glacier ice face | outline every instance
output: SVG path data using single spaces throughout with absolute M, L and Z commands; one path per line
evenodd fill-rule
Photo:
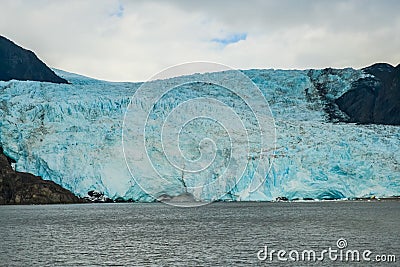
M 8 155 L 17 160 L 16 170 L 35 173 L 46 179 L 52 180 L 80 195 L 84 196 L 90 190 L 98 189 L 112 196 L 119 195 L 129 187 L 129 182 L 118 177 L 129 177 L 121 152 L 121 129 L 123 112 L 129 101 L 129 95 L 137 88 L 131 85 L 100 82 L 74 75 L 65 77 L 72 81 L 75 85 L 56 85 L 49 83 L 25 82 L 13 81 L 1 84 L 1 143 Z
M 275 128 L 271 112 L 263 94 L 246 75 L 239 71 L 230 70 L 214 74 L 183 76 L 166 81 L 154 79 L 142 85 L 135 93 L 126 113 L 123 136 L 126 159 L 132 175 L 143 190 L 154 196 L 169 194 L 177 195 L 183 191 L 191 193 L 195 199 L 208 200 L 217 200 L 238 186 L 255 188 L 263 182 L 270 163 L 258 156 L 263 150 L 272 151 L 275 145 Z M 185 63 L 185 68 L 193 69 L 204 63 Z
M 265 160 L 271 168 L 266 178 L 254 177 L 257 155 L 249 158 L 242 179 L 229 187 L 223 198 L 227 200 L 272 200 L 279 196 L 285 196 L 289 198 L 334 198 L 400 195 L 400 127 L 384 125 L 362 125 L 327 122 L 327 114 L 324 110 L 327 101 L 338 97 L 348 90 L 351 83 L 364 75 L 360 70 L 344 69 L 328 75 L 323 75 L 321 70 L 302 71 L 268 70 L 249 70 L 244 72 L 260 89 L 270 106 L 276 125 L 276 150 L 267 147 Z M 59 85 L 48 83 L 12 81 L 0 83 L 0 143 L 7 155 L 16 160 L 15 167 L 17 171 L 29 172 L 55 182 L 83 197 L 89 190 L 98 190 L 113 198 L 122 197 L 142 201 L 152 201 L 155 197 L 144 192 L 143 188 L 154 188 L 151 177 L 140 180 L 140 186 L 131 175 L 126 165 L 121 141 L 124 115 L 132 96 L 142 84 L 138 83 L 114 83 L 96 80 L 56 70 L 56 73 L 72 83 Z M 157 189 L 160 194 L 177 195 L 185 191 L 180 172 L 172 172 L 167 166 L 157 139 L 160 135 L 160 122 L 184 100 L 195 99 L 206 92 L 217 100 L 229 103 L 236 112 L 247 119 L 246 107 L 234 96 L 213 85 L 200 85 L 188 84 L 165 95 L 158 101 L 150 115 L 151 120 L 147 126 L 149 154 L 157 168 L 170 174 L 169 186 Z M 181 145 L 186 157 L 193 159 L 199 158 L 198 142 L 209 134 L 220 138 L 213 144 L 204 143 L 205 148 L 214 149 L 219 163 L 213 170 L 215 176 L 226 167 L 224 160 L 228 154 L 227 145 L 229 141 L 221 129 L 209 120 L 187 125 Z M 198 198 L 209 201 L 213 196 L 212 187 L 190 191 Z M 317 84 L 324 84 L 328 91 L 323 97 L 318 91 Z M 209 75 L 219 78 L 221 74 L 194 74 L 196 79 Z M 264 182 L 255 190 L 251 187 L 258 178 Z M 175 138 L 168 135 L 164 138 L 168 147 Z M 186 182 L 196 184 L 195 180 L 187 178 Z M 211 171 L 206 179 L 213 180 Z M 248 125 L 255 121 L 249 118 Z M 211 106 L 209 112 L 215 112 Z

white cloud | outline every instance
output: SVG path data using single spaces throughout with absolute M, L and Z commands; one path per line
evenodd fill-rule
M 400 61 L 400 19 L 397 13 L 400 8 L 400 1 L 309 1 L 305 0 L 295 1 L 186 1 L 60 1 L 15 1 L 0 1 L 0 33 L 21 45 L 32 50 L 49 65 L 61 69 L 107 80 L 128 80 L 132 81 L 145 80 L 166 67 L 187 61 L 213 61 L 239 68 L 285 68 L 342 67 L 346 66 L 361 67 L 377 61 L 384 61 L 397 65 Z M 239 35 L 243 37 L 223 46 L 214 40 L 222 40 Z

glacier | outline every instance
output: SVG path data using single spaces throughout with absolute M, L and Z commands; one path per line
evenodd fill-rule
M 102 81 L 58 70 L 53 71 L 72 84 L 54 84 L 45 82 L 17 81 L 0 82 L 0 142 L 5 154 L 16 161 L 14 166 L 17 171 L 28 172 L 53 181 L 81 196 L 85 196 L 89 190 L 97 190 L 114 199 L 120 197 L 137 201 L 149 202 L 162 195 L 176 196 L 189 191 L 196 199 L 207 201 L 217 200 L 213 191 L 225 186 L 226 192 L 220 196 L 223 200 L 244 201 L 267 201 L 282 197 L 290 199 L 336 199 L 366 197 L 387 197 L 400 195 L 400 127 L 388 125 L 363 125 L 351 123 L 331 122 L 325 109 L 328 101 L 338 98 L 350 89 L 351 83 L 367 75 L 361 70 L 346 68 L 327 73 L 322 70 L 281 70 L 265 69 L 240 71 L 259 87 L 270 107 L 264 111 L 274 118 L 275 143 L 269 143 L 264 158 L 256 153 L 258 146 L 250 147 L 250 156 L 243 167 L 243 177 L 233 177 L 234 183 L 228 185 L 212 182 L 222 169 L 228 166 L 226 159 L 229 155 L 229 139 L 215 122 L 205 120 L 188 124 L 183 133 L 181 148 L 189 162 L 204 156 L 206 161 L 219 161 L 210 171 L 204 173 L 200 183 L 207 183 L 207 187 L 196 187 L 200 182 L 186 173 L 173 169 L 163 157 L 164 146 L 160 146 L 161 126 L 160 121 L 166 121 L 172 113 L 178 120 L 190 111 L 174 114 L 173 110 L 189 99 L 197 99 L 206 95 L 226 104 L 237 112 L 239 117 L 246 119 L 245 126 L 250 129 L 254 123 L 245 104 L 235 96 L 211 83 L 187 83 L 163 95 L 152 109 L 146 130 L 149 134 L 146 144 L 149 148 L 148 155 L 152 160 L 153 167 L 166 174 L 167 185 L 161 184 L 143 171 L 128 168 L 122 140 L 125 114 L 133 96 L 144 83 L 114 82 Z M 156 81 L 162 85 L 181 80 L 192 80 L 223 79 L 223 74 L 217 73 L 196 74 Z M 265 177 L 256 177 L 257 161 L 267 161 L 269 170 Z M 167 132 L 163 139 L 166 147 L 176 144 L 175 135 Z M 198 146 L 198 140 L 204 140 L 209 134 L 216 139 L 201 144 L 207 153 L 202 153 Z M 218 114 L 218 109 L 212 105 L 203 107 L 205 114 Z M 325 85 L 326 93 L 322 97 L 316 87 L 317 83 Z M 245 141 L 233 144 L 245 145 Z M 206 155 L 215 155 L 210 160 Z

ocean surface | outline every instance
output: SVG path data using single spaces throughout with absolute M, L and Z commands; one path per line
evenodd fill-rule
M 371 266 L 376 264 L 377 256 L 387 260 L 379 266 L 400 266 L 400 201 L 375 202 L 303 202 L 253 203 L 217 203 L 195 208 L 179 208 L 160 203 L 139 204 L 135 203 L 111 204 L 45 205 L 19 206 L 0 206 L 0 266 L 7 266 L 309 266 Z M 357 250 L 360 254 L 367 250 L 371 252 L 366 258 L 371 260 L 358 262 L 344 259 L 348 250 Z M 283 260 L 278 259 L 277 251 L 265 259 L 265 246 L 267 246 L 267 255 L 273 250 L 286 250 Z M 333 260 L 321 252 L 330 248 L 336 251 L 337 258 Z M 313 250 L 320 259 L 310 260 L 303 250 Z M 396 263 L 390 255 L 395 255 Z

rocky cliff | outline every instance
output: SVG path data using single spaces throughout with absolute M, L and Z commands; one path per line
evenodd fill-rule
M 400 68 L 400 64 L 396 67 L 383 63 L 378 63 L 361 70 L 369 76 L 361 78 L 353 83 L 351 89 L 336 100 L 336 102 L 341 110 L 345 112 L 349 117 L 349 122 L 383 124 L 400 125 Z
M 48 204 L 71 203 L 79 203 L 83 201 L 68 190 L 63 188 L 52 181 L 43 180 L 42 178 L 28 173 L 18 172 L 13 170 L 10 164 L 13 161 L 2 153 L 4 149 L 0 148 L 0 205 L 9 204 Z

